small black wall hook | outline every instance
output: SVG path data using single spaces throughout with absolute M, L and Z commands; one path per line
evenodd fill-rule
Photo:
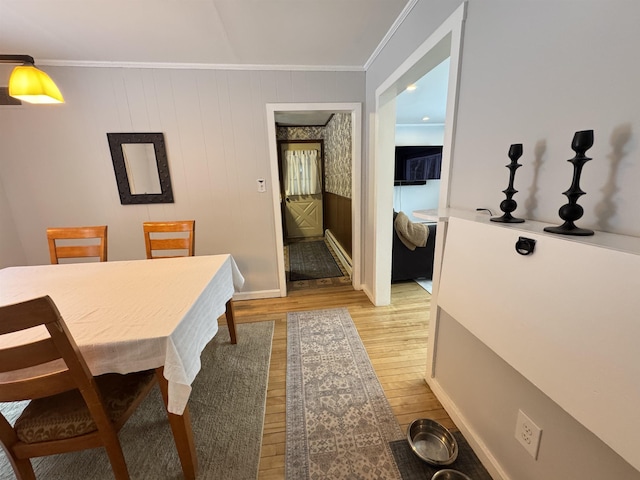
M 529 255 L 533 253 L 535 248 L 536 240 L 530 238 L 524 237 L 519 237 L 519 238 L 515 245 L 515 250 L 521 255 Z

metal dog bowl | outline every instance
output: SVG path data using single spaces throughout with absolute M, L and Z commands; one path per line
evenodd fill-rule
M 410 424 L 407 430 L 407 435 L 408 441 L 413 451 L 419 458 L 428 463 L 437 466 L 444 466 L 449 465 L 456 460 L 458 453 L 458 445 L 456 440 L 449 430 L 439 423 L 430 419 L 417 419 Z
M 459 471 L 451 469 L 444 469 L 437 472 L 432 476 L 431 480 L 472 480 L 470 477 Z

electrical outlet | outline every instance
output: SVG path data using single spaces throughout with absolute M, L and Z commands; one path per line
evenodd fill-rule
M 257 188 L 258 192 L 263 193 L 266 191 L 266 184 L 265 179 L 259 178 L 261 179 L 257 179 Z
M 537 459 L 540 442 L 542 431 L 542 429 L 537 425 L 520 409 L 518 413 L 515 434 L 516 439 L 520 442 L 533 458 Z

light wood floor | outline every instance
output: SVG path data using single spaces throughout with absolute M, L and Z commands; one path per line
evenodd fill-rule
M 234 303 L 234 311 L 237 323 L 275 320 L 275 327 L 269 377 L 265 420 L 258 480 L 285 479 L 285 441 L 286 313 L 292 311 L 311 310 L 346 306 L 352 317 L 386 395 L 403 430 L 413 419 L 425 417 L 436 419 L 450 429 L 456 428 L 424 380 L 426 369 L 426 353 L 430 300 L 430 294 L 414 282 L 392 284 L 392 305 L 385 307 L 374 307 L 364 293 L 353 290 L 350 286 L 336 287 L 290 292 L 287 298 L 239 301 Z

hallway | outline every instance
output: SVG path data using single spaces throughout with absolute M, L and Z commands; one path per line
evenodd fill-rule
M 290 240 L 289 244 L 293 243 L 297 241 L 303 242 L 324 241 L 324 242 L 336 263 L 342 272 L 342 276 L 326 278 L 290 281 L 290 270 L 289 245 L 284 246 L 285 269 L 287 280 L 287 292 L 339 286 L 351 286 L 351 278 L 339 259 L 330 242 L 322 237 L 311 237 L 298 240 Z

